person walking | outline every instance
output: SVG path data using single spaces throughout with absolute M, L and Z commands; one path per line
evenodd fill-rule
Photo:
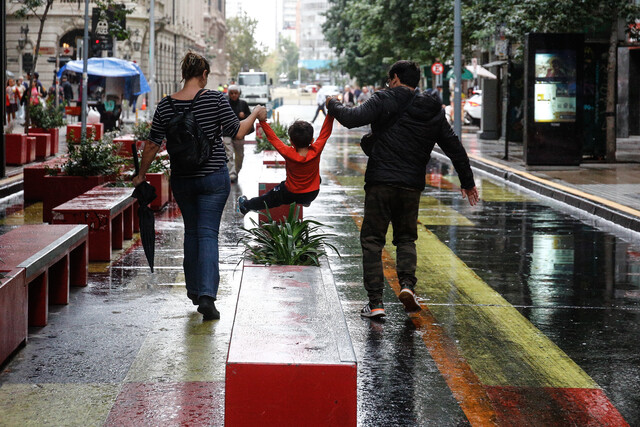
M 322 112 L 325 118 L 327 114 L 325 108 L 326 110 L 326 99 L 327 97 L 325 91 L 322 90 L 322 85 L 318 83 L 318 88 L 316 98 L 317 108 L 314 115 L 313 119 L 311 121 L 312 125 L 314 123 L 320 112 Z
M 219 228 L 224 207 L 230 192 L 230 184 L 222 138 L 222 132 L 241 139 L 249 130 L 261 111 L 267 111 L 260 105 L 243 121 L 239 121 L 222 92 L 211 90 L 203 90 L 207 83 L 210 72 L 209 62 L 199 54 L 188 52 L 181 61 L 181 71 L 184 85 L 181 90 L 160 101 L 154 114 L 148 141 L 145 145 L 138 175 L 132 179 L 135 186 L 145 181 L 145 174 L 165 138 L 167 125 L 176 115 L 171 103 L 179 110 L 189 107 L 194 99 L 198 96 L 192 107 L 196 122 L 206 136 L 211 149 L 210 156 L 201 168 L 188 171 L 174 169 L 181 161 L 171 158 L 172 170 L 170 182 L 173 194 L 182 214 L 185 228 L 183 265 L 186 284 L 187 296 L 204 316 L 204 320 L 218 319 L 221 315 L 215 306 L 220 278 L 218 240 Z
M 223 140 L 227 157 L 227 167 L 229 171 L 230 179 L 232 183 L 237 183 L 238 175 L 242 167 L 244 156 L 244 137 L 235 139 L 230 136 L 224 135 Z M 246 101 L 240 99 L 240 88 L 236 85 L 231 85 L 228 89 L 228 101 L 233 111 L 240 121 L 246 118 L 252 113 Z M 252 133 L 254 129 L 253 125 L 248 133 Z
M 22 121 L 24 118 L 24 98 L 23 96 L 26 90 L 24 84 L 24 80 L 22 76 L 17 79 L 15 87 L 17 91 L 18 95 L 18 111 L 17 115 L 18 119 Z
M 61 79 L 61 87 L 63 91 L 63 95 L 65 106 L 69 106 L 73 98 L 73 89 L 71 85 L 68 80 L 67 76 L 63 75 Z
M 15 82 L 13 78 L 8 78 L 6 86 L 6 113 L 7 125 L 11 124 L 11 121 L 16 119 L 16 113 L 18 110 L 19 94 L 18 90 L 15 86 Z
M 393 243 L 396 247 L 396 271 L 401 290 L 399 297 L 408 312 L 419 311 L 421 307 L 415 294 L 417 254 L 415 244 L 417 237 L 417 220 L 421 193 L 425 186 L 426 167 L 436 142 L 451 160 L 460 178 L 462 198 L 466 197 L 473 207 L 479 199 L 468 157 L 458 137 L 447 123 L 438 97 L 415 91 L 420 78 L 420 70 L 416 62 L 401 60 L 392 65 L 388 72 L 388 90 L 375 92 L 367 103 L 354 108 L 347 108 L 334 98 L 328 99 L 328 113 L 348 129 L 371 124 L 373 139 L 365 174 L 365 195 L 364 216 L 360 236 L 363 258 L 363 280 L 369 301 L 360 312 L 363 317 L 379 319 L 385 316 L 383 301 L 384 277 L 381 257 L 389 224 L 393 225 Z
M 348 107 L 352 107 L 356 104 L 355 103 L 356 98 L 355 98 L 354 94 L 349 85 L 346 85 L 344 88 L 342 103 L 346 106 Z

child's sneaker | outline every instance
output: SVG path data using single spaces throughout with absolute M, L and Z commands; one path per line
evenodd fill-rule
M 242 215 L 246 215 L 249 211 L 249 210 L 245 205 L 247 201 L 247 197 L 245 196 L 240 196 L 238 199 L 238 212 L 242 213 Z
M 386 315 L 382 301 L 376 302 L 371 301 L 365 305 L 362 309 L 360 314 L 363 317 L 375 319 L 380 319 L 386 316 Z
M 407 287 L 403 287 L 398 297 L 405 307 L 405 311 L 410 312 L 416 312 L 421 311 L 422 308 L 413 290 Z

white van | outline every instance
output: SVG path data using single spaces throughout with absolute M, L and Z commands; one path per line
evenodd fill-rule
M 241 91 L 241 98 L 245 100 L 250 105 L 265 105 L 266 103 L 271 101 L 270 85 L 268 81 L 266 72 L 254 71 L 250 71 L 248 72 L 240 72 L 238 75 L 237 83 Z

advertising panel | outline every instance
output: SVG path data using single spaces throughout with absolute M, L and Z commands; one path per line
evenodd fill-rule
M 576 122 L 576 50 L 558 50 L 541 53 L 535 52 L 534 115 L 534 122 Z

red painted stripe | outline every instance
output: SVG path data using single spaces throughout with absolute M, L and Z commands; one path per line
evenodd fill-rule
M 524 387 L 504 386 L 485 386 L 486 391 L 497 414 L 499 426 L 541 425 L 550 426 L 629 426 L 619 412 L 611 403 L 601 389 Z

